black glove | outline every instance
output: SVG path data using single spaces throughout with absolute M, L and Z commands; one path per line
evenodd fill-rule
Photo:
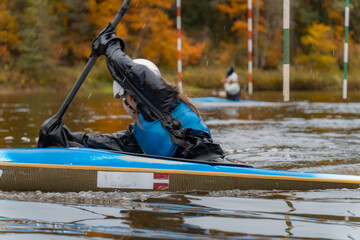
M 100 33 L 95 39 L 92 44 L 92 52 L 90 56 L 97 56 L 97 57 L 105 54 L 107 47 L 108 44 L 112 41 L 118 41 L 120 42 L 121 50 L 124 51 L 125 49 L 125 45 L 124 41 L 120 38 L 116 36 L 116 30 L 110 22 Z

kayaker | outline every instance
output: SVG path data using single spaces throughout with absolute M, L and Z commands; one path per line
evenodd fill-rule
M 215 161 L 222 161 L 223 152 L 219 144 L 214 144 L 209 129 L 201 118 L 200 113 L 184 94 L 180 93 L 178 88 L 170 84 L 162 77 L 158 68 L 150 60 L 140 59 L 133 60 L 124 52 L 125 48 L 124 40 L 116 36 L 115 30 L 110 23 L 94 41 L 92 55 L 105 55 L 108 67 L 114 79 L 113 86 L 114 97 L 122 99 L 125 112 L 135 120 L 134 124 L 129 125 L 126 131 L 122 131 L 111 134 L 105 134 L 97 135 L 89 133 L 71 132 L 67 127 L 63 126 L 63 136 L 69 146 L 80 144 L 81 146 L 93 148 L 116 150 L 162 156 Z
M 238 76 L 236 72 L 235 71 L 233 66 L 231 66 L 227 71 L 226 77 L 224 79 L 223 78 L 221 82 L 224 86 L 224 90 L 226 91 L 219 91 L 221 92 L 215 91 L 213 92 L 213 96 L 214 95 L 222 97 L 225 97 L 230 100 L 240 100 L 240 86 L 238 82 Z

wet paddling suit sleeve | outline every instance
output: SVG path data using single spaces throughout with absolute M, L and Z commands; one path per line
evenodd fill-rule
M 98 135 L 89 133 L 77 132 L 72 132 L 64 125 L 63 130 L 68 140 L 67 142 L 70 146 L 79 146 L 100 149 L 104 149 L 111 150 L 128 152 L 137 153 L 143 153 L 143 152 L 137 143 L 132 132 L 133 126 L 131 123 L 125 131 L 119 131 L 114 133 L 108 134 L 100 134 Z

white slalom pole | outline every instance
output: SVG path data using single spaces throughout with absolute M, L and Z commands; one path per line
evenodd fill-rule
M 181 0 L 176 0 L 177 14 L 177 20 L 176 18 L 177 26 L 177 49 L 178 53 L 177 60 L 178 80 L 178 85 L 180 89 L 181 92 L 182 90 L 182 60 L 181 53 L 182 49 L 181 34 Z
M 350 13 L 349 4 L 349 0 L 346 0 L 345 15 L 345 34 L 344 53 L 344 71 L 343 90 L 343 99 L 347 99 L 347 80 L 348 62 L 348 37 L 349 27 Z
M 283 0 L 283 93 L 284 101 L 286 102 L 290 100 L 290 0 Z
M 253 84 L 252 80 L 253 70 L 252 51 L 252 0 L 248 0 L 248 72 L 249 76 L 248 83 L 248 91 L 249 95 L 252 95 L 253 91 Z

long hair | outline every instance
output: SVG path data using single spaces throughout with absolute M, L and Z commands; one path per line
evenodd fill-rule
M 168 82 L 162 77 L 160 77 L 162 84 L 171 91 L 177 94 L 180 100 L 184 102 L 186 104 L 198 115 L 200 120 L 202 119 L 200 111 L 198 110 L 185 94 L 180 91 L 180 88 Z M 139 114 L 140 112 L 137 106 L 135 112 L 135 121 L 137 121 L 140 128 L 142 128 L 141 124 L 139 120 Z
M 201 120 L 201 114 L 200 112 L 184 93 L 181 92 L 179 87 L 175 86 L 176 85 L 171 84 L 168 82 L 162 77 L 161 78 L 161 82 L 171 91 L 177 94 L 180 100 L 182 101 L 190 107 L 199 117 Z

